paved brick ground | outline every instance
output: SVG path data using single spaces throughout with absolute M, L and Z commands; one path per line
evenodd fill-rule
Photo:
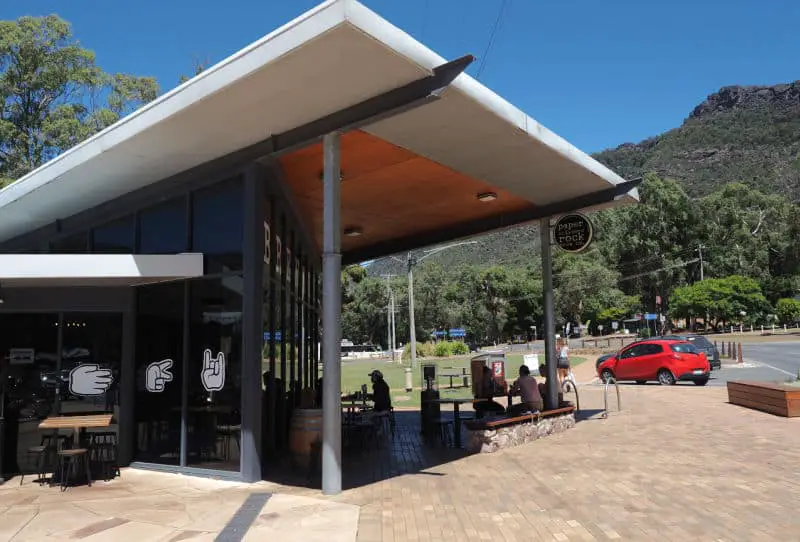
M 605 419 L 587 419 L 568 433 L 495 454 L 466 457 L 412 474 L 396 477 L 346 492 L 340 500 L 361 505 L 358 541 L 455 540 L 497 540 L 502 541 L 565 540 L 800 540 L 800 520 L 796 506 L 800 499 L 800 420 L 784 419 L 726 404 L 726 390 L 693 387 L 626 386 L 622 388 L 623 411 Z M 581 400 L 585 410 L 603 405 L 600 389 L 584 388 Z
M 264 482 L 252 486 L 126 470 L 121 479 L 87 488 L 74 488 L 63 494 L 27 481 L 22 488 L 12 482 L 0 487 L 0 540 L 84 539 L 89 540 L 213 540 L 219 535 L 251 494 L 268 492 L 273 495 L 257 514 L 245 539 L 349 541 L 356 537 L 359 542 L 585 540 L 714 541 L 800 540 L 800 419 L 786 419 L 726 404 L 726 390 L 683 385 L 671 386 L 622 386 L 622 410 L 602 420 L 597 414 L 603 402 L 600 386 L 581 386 L 581 405 L 588 418 L 568 432 L 496 454 L 466 456 L 463 452 L 421 446 L 415 414 L 401 414 L 393 443 L 374 450 L 349 450 L 345 457 L 345 492 L 334 498 L 325 498 L 315 489 Z M 593 364 L 586 363 L 575 370 L 579 383 L 592 380 Z

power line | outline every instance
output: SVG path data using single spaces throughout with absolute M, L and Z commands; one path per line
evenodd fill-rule
M 476 75 L 476 79 L 480 79 L 482 73 L 486 64 L 487 58 L 495 39 L 496 34 L 499 28 L 508 0 L 502 0 L 500 8 L 491 31 L 487 45 L 482 56 L 480 64 Z

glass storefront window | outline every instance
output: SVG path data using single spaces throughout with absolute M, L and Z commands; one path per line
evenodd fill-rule
M 189 358 L 188 437 L 187 461 L 189 466 L 212 469 L 238 471 L 240 463 L 241 413 L 242 315 L 242 300 L 243 282 L 241 274 L 219 278 L 191 281 L 191 318 Z
M 136 460 L 154 463 L 176 465 L 180 464 L 181 401 L 182 397 L 183 347 L 184 282 L 171 283 L 139 287 L 137 291 L 138 299 L 136 361 L 135 419 L 136 423 Z
M 57 366 L 58 314 L 0 314 L 0 354 L 3 358 L 3 367 L 8 363 L 4 411 L 5 424 L 2 456 L 4 460 L 3 473 L 19 473 L 21 468 L 27 468 L 26 449 L 40 444 L 41 434 L 38 429 L 39 423 L 48 416 L 58 414 L 58 408 L 56 396 L 60 377 Z
M 139 253 L 146 254 L 171 254 L 185 252 L 187 248 L 187 215 L 186 198 L 180 197 L 142 211 L 139 216 Z
M 135 248 L 135 223 L 133 214 L 97 227 L 92 232 L 92 252 L 103 254 L 130 254 L 134 252 Z
M 242 184 L 238 178 L 232 181 L 228 181 L 198 191 L 192 194 L 192 250 L 206 255 L 206 273 L 217 273 L 232 270 L 241 270 L 243 265 L 242 253 L 243 239 L 243 197 Z
M 60 401 L 60 414 L 74 414 L 109 413 L 115 414 L 115 419 L 119 419 L 119 398 L 122 350 L 122 313 L 63 313 L 63 348 L 60 372 L 63 376 L 82 365 L 77 373 L 81 378 L 81 383 L 62 389 Z M 110 375 L 110 384 L 106 384 Z

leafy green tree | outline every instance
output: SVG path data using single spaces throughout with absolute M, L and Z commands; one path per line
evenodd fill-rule
M 705 253 L 708 275 L 719 277 L 736 274 L 766 280 L 785 271 L 790 264 L 787 260 L 789 245 L 795 242 L 790 238 L 787 223 L 793 214 L 791 204 L 784 196 L 766 194 L 740 183 L 730 183 L 720 190 L 700 200 L 700 208 L 703 219 L 705 244 L 709 246 Z
M 782 324 L 788 324 L 800 321 L 800 301 L 793 298 L 786 298 L 778 300 L 776 304 L 776 314 Z
M 88 137 L 110 125 L 140 105 L 154 99 L 159 91 L 155 78 L 105 73 L 95 63 L 94 53 L 80 46 L 73 37 L 70 24 L 54 15 L 43 17 L 22 17 L 15 21 L 0 21 L 0 186 L 12 182 Z
M 718 325 L 733 321 L 752 320 L 769 311 L 769 304 L 761 291 L 760 286 L 756 280 L 748 277 L 734 275 L 720 279 L 707 279 L 688 286 L 683 286 L 676 288 L 672 295 L 670 314 L 673 318 L 692 318 L 708 316 Z
M 648 174 L 640 187 L 640 204 L 598 213 L 597 220 L 599 235 L 598 248 L 609 262 L 614 262 L 620 275 L 620 285 L 627 294 L 641 296 L 643 303 L 648 310 L 656 310 L 656 297 L 661 296 L 663 309 L 668 309 L 670 292 L 677 286 L 686 283 L 688 277 L 698 269 L 697 265 L 687 263 L 695 259 L 699 236 L 698 227 L 701 218 L 694 203 L 676 181 L 662 179 L 655 175 Z
M 612 306 L 626 305 L 626 295 L 617 288 L 618 273 L 604 262 L 600 251 L 590 249 L 587 253 L 578 255 L 565 253 L 556 253 L 554 260 L 555 311 L 561 316 L 562 320 L 580 325 L 587 320 L 595 320 L 600 312 Z

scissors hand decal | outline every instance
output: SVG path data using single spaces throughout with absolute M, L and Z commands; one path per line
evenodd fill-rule
M 202 383 L 206 391 L 218 391 L 223 388 L 225 381 L 225 355 L 221 351 L 217 354 L 216 358 L 212 357 L 212 353 L 210 349 L 206 349 L 204 352 L 203 367 L 201 375 Z
M 173 376 L 170 371 L 174 361 L 170 359 L 165 359 L 163 360 L 149 364 L 146 370 L 146 375 L 145 387 L 148 392 L 160 392 L 164 391 L 166 383 L 173 380 Z

